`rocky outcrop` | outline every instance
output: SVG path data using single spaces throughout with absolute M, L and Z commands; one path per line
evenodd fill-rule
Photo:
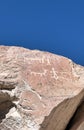
M 83 110 L 84 106 L 83 102 L 84 98 L 84 67 L 77 65 L 70 60 L 70 59 L 57 55 L 52 54 L 47 52 L 43 52 L 36 50 L 30 50 L 23 48 L 18 47 L 0 46 L 0 130 L 20 130 L 18 129 L 25 130 L 82 130 L 84 125 Z

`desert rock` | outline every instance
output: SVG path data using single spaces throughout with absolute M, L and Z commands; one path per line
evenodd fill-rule
M 0 46 L 0 130 L 34 130 L 82 130 L 82 129 L 84 125 L 84 119 L 82 115 L 84 115 L 84 114 L 83 110 L 81 116 L 80 112 L 82 109 L 84 97 L 84 67 L 76 64 L 71 60 L 62 56 L 57 55 L 49 53 L 50 52 L 44 52 L 36 50 L 31 50 L 19 47 L 10 46 Z M 80 120 L 78 120 L 78 119 L 79 114 L 80 116 Z

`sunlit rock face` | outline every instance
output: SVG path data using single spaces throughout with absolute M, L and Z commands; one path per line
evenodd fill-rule
M 0 130 L 83 130 L 84 123 L 84 119 L 82 115 L 84 115 L 84 113 L 82 109 L 84 96 L 84 67 L 77 65 L 74 63 L 69 59 L 62 56 L 36 50 L 31 50 L 23 48 L 17 47 L 11 46 L 13 47 L 5 46 L 0 46 Z M 80 119 L 77 118 L 80 114 Z

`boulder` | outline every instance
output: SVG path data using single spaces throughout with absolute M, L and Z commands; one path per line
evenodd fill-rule
M 84 126 L 83 117 L 84 114 L 82 110 L 84 97 L 84 67 L 76 64 L 71 60 L 62 56 L 53 54 L 48 52 L 44 52 L 37 50 L 31 50 L 20 47 L 8 46 L 0 46 L 0 130 L 55 130 L 82 130 L 83 126 Z M 81 117 L 78 119 L 79 115 Z

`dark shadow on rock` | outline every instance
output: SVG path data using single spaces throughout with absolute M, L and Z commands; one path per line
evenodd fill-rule
M 75 113 L 68 124 L 66 130 L 73 130 L 77 129 L 82 122 L 84 122 L 84 100 L 77 109 Z
M 6 116 L 6 115 L 12 107 L 16 106 L 14 105 L 16 104 L 12 103 L 12 101 L 6 101 L 0 104 L 0 124 L 2 121 Z

